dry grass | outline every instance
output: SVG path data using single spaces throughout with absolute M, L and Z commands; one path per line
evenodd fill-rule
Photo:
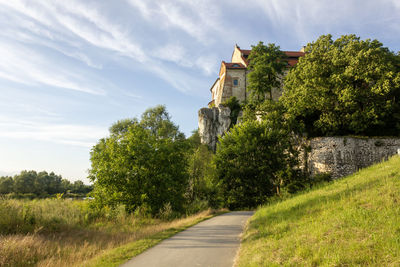
M 144 239 L 169 229 L 177 229 L 194 223 L 211 216 L 212 212 L 208 211 L 184 218 L 171 221 L 165 221 L 149 218 L 138 218 L 132 215 L 125 214 L 121 211 L 111 219 L 99 218 L 90 222 L 87 221 L 86 210 L 81 208 L 84 203 L 64 200 L 47 200 L 32 202 L 25 202 L 13 200 L 0 200 L 3 207 L 2 212 L 6 212 L 4 207 L 8 207 L 13 216 L 6 216 L 0 221 L 4 226 L 7 218 L 12 223 L 18 223 L 14 228 L 10 227 L 0 235 L 0 266 L 81 266 L 85 261 L 88 265 L 91 259 L 119 247 L 135 241 Z M 44 210 L 47 206 L 48 210 Z

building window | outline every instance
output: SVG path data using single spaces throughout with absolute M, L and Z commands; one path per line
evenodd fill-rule
M 234 86 L 238 86 L 239 82 L 237 78 L 236 78 L 234 79 L 233 80 L 233 84 Z

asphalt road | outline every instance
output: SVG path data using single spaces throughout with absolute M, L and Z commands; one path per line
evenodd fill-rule
M 148 267 L 186 267 L 197 266 L 206 267 L 210 266 L 215 267 L 232 267 L 238 249 L 240 244 L 240 235 L 246 222 L 252 215 L 253 211 L 240 211 L 236 212 L 232 212 L 217 216 L 202 222 L 162 242 L 130 260 L 121 266 Z

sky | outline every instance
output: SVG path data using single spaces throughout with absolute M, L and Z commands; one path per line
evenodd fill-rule
M 322 34 L 332 34 L 335 39 L 344 34 L 355 34 L 363 39 L 377 39 L 394 52 L 400 51 L 400 0 L 219 0 L 117 0 L 113 1 L 99 0 L 51 0 L 0 0 L 0 175 L 14 175 L 22 170 L 53 171 L 72 181 L 80 179 L 89 184 L 86 173 L 90 167 L 90 150 L 100 139 L 107 136 L 109 127 L 119 119 L 138 117 L 148 108 L 161 104 L 165 105 L 173 120 L 188 137 L 197 127 L 197 111 L 211 100 L 209 89 L 217 77 L 221 61 L 229 61 L 235 44 L 246 50 L 260 41 L 277 44 L 284 50 L 298 51 L 302 46 L 317 39 Z

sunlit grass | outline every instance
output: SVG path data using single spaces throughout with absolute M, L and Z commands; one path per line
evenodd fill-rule
M 252 218 L 243 237 L 238 266 L 400 266 L 400 156 L 395 156 L 388 161 L 370 167 L 355 174 L 322 187 L 300 195 L 282 202 L 260 208 Z
M 213 216 L 213 212 L 205 211 L 195 215 L 171 221 L 167 221 L 146 217 L 141 217 L 125 213 L 122 207 L 116 210 L 103 211 L 102 215 L 90 210 L 87 201 L 53 199 L 41 200 L 13 200 L 1 199 L 0 204 L 0 266 L 66 266 L 99 265 L 110 266 L 119 264 L 149 247 L 177 232 L 200 221 Z

